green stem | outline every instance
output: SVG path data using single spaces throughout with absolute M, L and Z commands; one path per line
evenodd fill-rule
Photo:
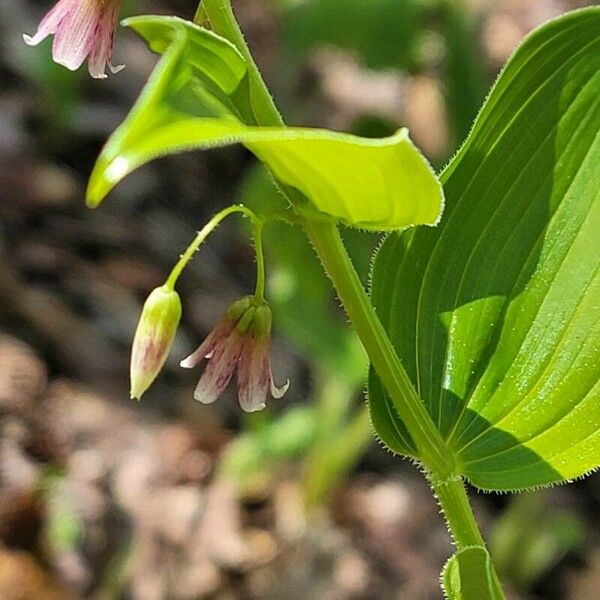
M 306 232 L 332 280 L 340 298 L 378 374 L 382 380 L 396 408 L 406 424 L 419 450 L 426 468 L 435 473 L 435 477 L 440 480 L 447 479 L 453 472 L 453 460 L 440 433 L 416 392 L 377 316 L 341 241 L 336 225 L 327 221 L 306 220 L 304 224 Z M 283 121 L 269 93 L 249 50 L 233 13 L 230 0 L 204 0 L 203 7 L 215 32 L 230 40 L 247 59 L 250 73 L 258 88 L 266 114 L 260 124 L 266 126 L 283 125 Z
M 254 231 L 255 253 L 257 265 L 256 283 L 255 296 L 260 300 L 264 300 L 265 294 L 265 280 L 266 282 L 265 269 L 264 254 L 262 236 L 263 222 L 255 217 L 254 224 Z
M 207 24 L 208 20 L 208 16 L 204 7 L 202 3 L 199 3 L 194 16 L 193 21 L 196 25 L 203 26 Z
M 452 473 L 453 462 L 440 433 L 416 392 L 377 316 L 341 241 L 335 224 L 321 221 L 306 220 L 305 229 L 327 271 L 350 318 L 377 372 L 389 393 L 396 408 L 406 424 L 427 468 L 435 472 L 438 479 L 445 479 Z M 233 13 L 230 0 L 204 0 L 203 7 L 215 32 L 229 39 L 246 58 L 252 79 L 256 83 L 264 115 L 261 125 L 283 125 L 283 121 L 271 97 L 249 50 Z
M 484 542 L 474 517 L 472 509 L 462 480 L 456 476 L 445 481 L 438 481 L 431 479 L 430 483 L 442 509 L 450 531 L 458 549 L 470 546 L 485 546 Z
M 195 238 L 186 249 L 173 268 L 164 286 L 169 290 L 173 290 L 179 277 L 201 245 L 206 239 L 220 224 L 225 218 L 234 213 L 241 213 L 248 217 L 252 220 L 256 237 L 257 267 L 257 295 L 260 291 L 259 299 L 264 297 L 264 283 L 265 279 L 264 264 L 264 258 L 262 254 L 262 242 L 261 237 L 262 227 L 262 223 L 254 213 L 246 207 L 241 205 L 231 205 L 216 213 L 197 234 Z
M 214 31 L 232 42 L 242 54 L 248 65 L 248 71 L 250 79 L 250 89 L 253 109 L 257 123 L 264 126 L 285 126 L 284 122 L 265 83 L 250 51 L 233 12 L 230 0 L 204 0 L 198 9 L 197 14 L 201 9 L 203 15 L 207 16 Z
M 426 468 L 435 473 L 437 479 L 446 479 L 453 473 L 452 458 L 439 431 L 416 392 L 376 314 L 371 303 L 344 247 L 337 228 L 333 222 L 306 220 L 305 230 L 324 266 L 328 273 L 369 357 L 392 400 L 396 409 L 408 428 Z

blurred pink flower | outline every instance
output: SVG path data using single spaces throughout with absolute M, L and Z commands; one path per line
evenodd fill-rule
M 48 13 L 41 22 L 36 33 L 33 37 L 27 35 L 23 36 L 26 43 L 31 46 L 35 46 L 50 35 L 54 35 L 52 54 L 53 60 L 71 70 L 77 70 L 88 57 L 88 71 L 93 78 L 104 78 L 107 63 L 112 73 L 120 72 L 124 65 L 114 67 L 111 63 L 114 38 L 121 0 L 60 0 Z
M 243 411 L 251 412 L 264 409 L 268 390 L 274 398 L 282 398 L 289 386 L 289 382 L 278 388 L 274 383 L 271 368 L 270 350 L 271 340 L 270 336 L 272 319 L 270 309 L 264 302 L 258 301 L 251 295 L 234 303 L 196 351 L 180 363 L 183 368 L 195 368 L 205 357 L 208 362 L 194 393 L 194 399 L 207 404 L 214 402 L 225 390 L 237 368 L 238 398 Z

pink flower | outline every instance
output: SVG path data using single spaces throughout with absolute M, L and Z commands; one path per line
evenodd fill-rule
M 48 13 L 41 22 L 35 35 L 31 37 L 27 35 L 23 36 L 26 43 L 31 46 L 35 46 L 50 35 L 54 34 L 53 49 L 53 60 L 71 70 L 77 70 L 88 57 L 88 67 L 90 75 L 95 78 L 106 78 L 105 70 L 107 63 L 112 73 L 120 71 L 124 65 L 114 67 L 111 63 L 114 37 L 121 0 L 60 0 Z
M 212 403 L 223 393 L 237 367 L 238 398 L 243 411 L 251 412 L 264 409 L 268 390 L 274 398 L 282 398 L 289 386 L 289 382 L 280 388 L 274 384 L 271 370 L 270 349 L 270 337 L 272 318 L 268 305 L 252 296 L 248 296 L 234 303 L 196 351 L 180 363 L 183 368 L 193 368 L 205 358 L 208 362 L 194 393 L 194 399 L 204 403 Z

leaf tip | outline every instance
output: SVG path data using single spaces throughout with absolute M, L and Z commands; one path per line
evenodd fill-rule
M 96 208 L 102 201 L 114 186 L 129 173 L 131 169 L 129 161 L 124 156 L 117 156 L 109 161 L 104 160 L 100 157 L 90 177 L 86 193 L 86 203 L 89 208 Z

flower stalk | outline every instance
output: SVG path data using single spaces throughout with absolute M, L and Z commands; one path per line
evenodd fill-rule
M 262 241 L 263 220 L 258 218 L 251 210 L 241 204 L 229 206 L 214 215 L 199 232 L 177 261 L 164 285 L 154 290 L 145 302 L 135 335 L 132 350 L 130 372 L 132 398 L 140 399 L 162 369 L 172 345 L 181 316 L 181 303 L 175 288 L 178 279 L 201 245 L 226 217 L 234 213 L 241 213 L 251 219 L 253 224 L 257 270 L 255 295 L 243 298 L 231 306 L 214 329 L 194 353 L 180 363 L 182 367 L 191 368 L 208 358 L 209 363 L 196 389 L 194 397 L 204 403 L 213 402 L 224 390 L 238 366 L 238 383 L 240 404 L 244 410 L 250 412 L 264 408 L 266 395 L 269 387 L 274 398 L 280 398 L 287 389 L 288 383 L 279 389 L 273 382 L 270 359 L 270 338 L 272 318 L 270 309 L 265 301 L 265 268 Z
M 248 217 L 252 221 L 254 232 L 257 266 L 257 295 L 262 298 L 264 294 L 265 270 L 261 239 L 263 223 L 252 210 L 241 204 L 237 204 L 226 207 L 213 216 L 197 234 L 193 241 L 185 250 L 172 270 L 165 284 L 167 288 L 173 290 L 179 277 L 187 265 L 191 260 L 201 245 L 207 238 L 221 223 L 226 218 L 230 215 L 236 213 L 240 213 Z

